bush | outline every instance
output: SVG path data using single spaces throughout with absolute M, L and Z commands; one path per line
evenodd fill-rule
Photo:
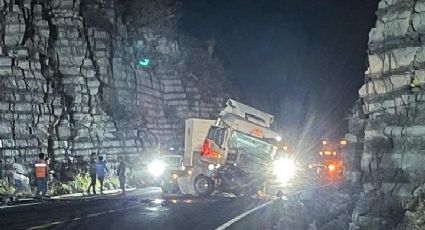
M 49 186 L 49 193 L 54 196 L 59 195 L 67 194 L 71 194 L 73 191 L 72 187 L 65 183 L 62 183 L 58 181 L 53 181 Z
M 89 185 L 90 185 L 91 179 L 87 174 L 80 174 L 78 175 L 77 175 L 74 181 L 74 187 L 76 192 L 82 192 L 86 191 Z
M 200 89 L 201 98 L 204 102 L 213 103 L 216 101 L 211 99 L 219 97 L 225 98 L 230 96 L 228 92 L 236 93 L 231 83 L 229 72 L 226 71 L 221 60 L 213 56 L 211 52 L 207 50 L 207 45 L 202 42 L 195 39 L 187 38 L 181 38 L 181 46 L 185 49 L 186 57 L 182 72 L 184 77 L 183 82 L 186 86 L 190 86 L 188 84 L 196 85 L 196 87 Z
M 173 34 L 175 29 L 178 18 L 177 12 L 178 6 L 177 1 L 173 0 L 120 0 L 119 3 L 121 15 L 122 15 L 124 20 L 134 26 L 140 28 L 147 27 L 155 30 L 165 34 Z
M 50 183 L 49 186 L 50 193 L 53 195 L 59 195 L 75 193 L 81 192 L 85 192 L 87 189 L 90 183 L 90 177 L 84 173 L 80 173 L 76 175 L 74 180 L 70 181 L 61 181 L 55 180 Z
M 12 193 L 13 192 L 13 188 L 10 186 L 9 185 L 6 181 L 2 180 L 0 180 L 0 197 L 5 197 Z
M 107 177 L 104 182 L 104 188 L 105 190 L 118 189 L 119 187 L 119 179 L 116 177 Z

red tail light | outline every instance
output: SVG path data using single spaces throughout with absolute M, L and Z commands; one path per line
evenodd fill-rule
M 201 151 L 201 156 L 207 157 L 211 155 L 212 150 L 211 148 L 211 144 L 209 140 L 207 139 L 206 138 L 202 146 Z
M 212 140 L 206 139 L 205 140 L 202 146 L 201 151 L 201 156 L 211 158 L 219 158 L 221 157 L 220 154 L 212 149 Z

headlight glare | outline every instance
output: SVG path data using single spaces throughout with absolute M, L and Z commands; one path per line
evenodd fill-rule
M 280 158 L 282 159 L 278 159 L 273 162 L 273 173 L 276 177 L 278 181 L 282 183 L 286 183 L 290 181 L 295 175 L 296 168 L 294 160 L 287 158 Z
M 165 163 L 159 160 L 155 160 L 148 165 L 148 169 L 149 173 L 155 177 L 157 177 L 161 176 L 165 169 Z

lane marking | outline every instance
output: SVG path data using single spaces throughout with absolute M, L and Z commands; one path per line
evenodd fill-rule
M 89 218 L 94 217 L 108 213 L 105 211 L 103 212 L 101 212 L 89 214 L 85 217 Z
M 137 191 L 141 192 L 140 195 L 147 195 L 156 193 L 161 191 L 162 190 L 158 187 L 148 187 L 150 188 L 140 189 L 138 190 L 133 188 L 131 189 L 125 190 L 130 192 Z M 111 192 L 107 190 L 105 194 L 108 196 L 98 196 L 99 197 L 91 196 L 75 196 L 71 198 L 82 198 L 78 200 L 82 200 L 88 202 L 96 199 L 92 199 L 94 198 L 105 198 L 103 199 L 115 198 L 115 196 L 109 196 L 110 195 L 114 195 L 118 193 L 110 193 Z M 0 210 L 4 209 L 8 209 L 21 207 L 37 205 L 43 204 L 45 202 L 32 202 L 34 203 L 22 204 L 7 205 L 0 206 Z M 66 196 L 68 195 L 63 195 L 61 196 L 56 196 L 50 197 L 50 200 L 56 200 L 69 201 L 74 199 L 66 199 L 66 197 L 61 198 L 59 197 Z M 34 199 L 32 198 L 21 198 L 23 199 L 19 199 L 19 201 L 34 201 Z M 71 194 L 67 196 L 71 196 L 76 194 Z M 116 190 L 111 190 L 114 191 Z M 106 193 L 110 192 L 107 194 Z
M 273 203 L 276 200 L 271 200 L 263 204 L 245 212 L 234 218 L 226 222 L 222 225 L 216 228 L 215 230 L 224 230 L 231 226 L 231 225 L 235 223 L 252 213 L 269 205 Z M 291 196 L 307 191 L 313 190 L 330 186 L 335 184 L 337 183 L 332 183 L 321 186 L 320 186 L 313 188 L 301 190 L 287 195 L 288 197 Z
M 31 227 L 26 229 L 27 230 L 34 230 L 43 229 L 56 225 L 65 224 L 66 222 L 79 221 L 83 219 L 86 219 L 96 217 L 102 215 L 108 214 L 109 213 L 118 212 L 135 208 L 142 206 L 138 204 L 139 205 L 136 205 L 124 208 L 116 209 L 100 212 L 87 214 L 86 216 L 78 217 L 71 219 L 59 221 L 55 221 L 50 223 L 45 224 Z
M 223 230 L 227 228 L 238 221 L 250 214 L 273 203 L 275 201 L 271 200 L 261 205 L 246 212 L 241 214 L 238 216 L 228 221 L 222 225 L 215 229 L 218 230 Z
M 52 226 L 57 225 L 64 223 L 63 221 L 56 221 L 42 225 L 35 226 L 27 229 L 28 230 L 34 230 L 47 228 Z
M 37 202 L 37 203 L 21 204 L 12 205 L 0 206 L 0 209 L 7 209 L 20 207 L 29 206 L 38 205 L 43 203 L 41 202 Z

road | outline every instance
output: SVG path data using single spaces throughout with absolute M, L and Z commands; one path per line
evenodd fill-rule
M 182 199 L 169 198 L 165 199 L 158 199 L 161 192 L 157 189 L 148 189 L 131 193 L 126 196 L 105 196 L 87 197 L 64 200 L 53 200 L 35 204 L 26 204 L 0 209 L 0 229 L 121 229 L 210 229 L 216 229 L 232 219 L 254 208 L 266 203 L 266 201 L 245 197 L 240 198 L 220 196 L 214 196 L 207 199 L 192 198 Z M 247 216 L 241 221 L 232 224 L 228 229 L 264 229 L 270 226 L 270 218 L 273 218 L 271 205 L 263 210 L 257 211 Z

